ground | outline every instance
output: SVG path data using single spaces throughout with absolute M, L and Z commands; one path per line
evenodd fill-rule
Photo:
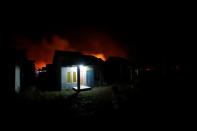
M 53 109 L 53 108 L 57 109 L 62 112 L 63 115 L 68 115 L 73 118 L 84 118 L 97 116 L 104 115 L 108 115 L 110 116 L 120 108 L 122 103 L 123 103 L 128 100 L 127 96 L 129 89 L 133 89 L 130 86 L 124 89 L 121 88 L 117 85 L 112 85 L 110 86 L 97 87 L 90 89 L 92 90 L 85 91 L 81 91 L 78 95 L 74 90 L 52 91 L 42 91 L 36 90 L 33 88 L 20 94 L 19 101 L 23 100 L 22 104 L 26 104 L 31 107 L 32 106 L 40 109 L 40 111 L 49 110 Z M 127 90 L 127 92 L 125 91 L 123 90 Z
M 40 91 L 33 88 L 22 93 L 16 96 L 14 107 L 9 109 L 15 109 L 16 114 L 28 114 L 27 116 L 33 112 L 34 113 L 40 114 L 36 116 L 46 116 L 44 117 L 58 116 L 65 120 L 71 120 L 68 118 L 74 118 L 74 120 L 78 120 L 78 118 L 86 119 L 89 118 L 101 118 L 107 120 L 107 118 L 115 120 L 120 116 L 126 120 L 125 115 L 128 119 L 137 118 L 150 118 L 157 117 L 157 119 L 162 118 L 169 118 L 173 116 L 177 118 L 182 117 L 185 111 L 185 107 L 189 109 L 190 106 L 195 104 L 190 104 L 192 100 L 189 89 L 191 89 L 187 81 L 184 81 L 184 79 L 175 79 L 173 76 L 172 79 L 143 79 L 139 82 L 135 83 L 135 85 L 121 84 L 117 84 L 106 86 L 100 87 L 96 87 L 92 89 L 87 91 L 83 91 L 78 94 L 73 90 L 55 91 Z

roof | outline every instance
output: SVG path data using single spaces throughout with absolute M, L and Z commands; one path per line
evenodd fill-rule
M 53 64 L 68 65 L 77 65 L 81 64 L 88 65 L 97 65 L 102 63 L 103 62 L 102 60 L 90 55 L 83 55 L 82 53 L 78 52 L 66 51 L 62 51 L 56 50 L 55 53 L 53 61 Z

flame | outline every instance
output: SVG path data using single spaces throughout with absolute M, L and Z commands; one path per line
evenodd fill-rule
M 27 50 L 27 55 L 29 60 L 35 60 L 35 65 L 37 70 L 42 68 L 46 66 L 46 64 L 51 64 L 53 60 L 55 50 L 70 51 L 77 51 L 87 55 L 92 55 L 105 61 L 108 57 L 113 56 L 126 58 L 127 57 L 127 53 L 126 48 L 123 47 L 122 44 L 114 40 L 106 34 L 101 32 L 102 33 L 94 32 L 88 32 L 84 31 L 79 35 L 73 35 L 76 37 L 67 38 L 63 38 L 57 35 L 52 35 L 50 40 L 43 36 L 42 40 L 38 41 L 35 41 L 31 39 L 20 34 L 15 38 L 16 48 L 22 48 Z
M 41 67 L 46 67 L 46 63 L 43 61 L 37 61 L 36 63 L 35 61 L 35 66 L 36 70 L 39 70 L 43 68 Z
M 106 61 L 106 58 L 104 54 L 103 53 L 100 53 L 96 54 L 89 54 L 92 55 L 103 60 L 104 61 Z

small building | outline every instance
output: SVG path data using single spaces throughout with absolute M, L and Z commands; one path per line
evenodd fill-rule
M 59 90 L 68 89 L 73 89 L 78 91 L 83 90 L 90 89 L 96 86 L 100 86 L 103 82 L 103 77 L 102 67 L 103 61 L 93 56 L 88 55 L 84 55 L 78 52 L 59 51 L 55 51 L 55 53 L 53 61 L 54 69 L 55 73 L 56 83 Z
M 26 61 L 26 58 L 24 50 L 19 50 L 11 49 L 9 50 L 10 52 L 9 58 L 10 62 L 9 60 L 8 71 L 9 81 L 9 85 L 8 85 L 11 92 L 14 91 L 15 93 L 19 93 L 22 89 L 23 85 L 24 87 L 23 75 L 24 77 L 23 63 L 25 59 Z
M 46 67 L 42 67 L 42 69 L 38 70 L 37 73 L 36 81 L 36 85 L 39 90 L 48 91 L 52 91 L 57 89 L 53 88 L 57 85 L 55 85 L 55 81 L 56 79 L 55 78 L 56 74 L 55 76 L 54 65 L 52 64 L 47 64 Z
M 108 84 L 121 83 L 130 83 L 133 78 L 132 79 L 133 75 L 133 66 L 132 66 L 130 61 L 124 58 L 118 57 L 109 57 L 105 63 L 104 69 L 105 75 L 105 80 Z
M 32 61 L 28 60 L 26 55 L 26 51 L 21 49 L 22 50 L 10 49 L 9 52 L 10 52 L 8 58 L 9 56 L 8 71 L 8 76 L 9 84 L 8 86 L 11 92 L 19 93 L 26 88 L 32 85 L 33 85 L 34 81 L 35 71 L 34 61 Z
M 35 63 L 34 65 L 35 61 L 33 60 L 27 60 L 27 59 L 23 61 L 23 65 L 24 75 L 24 80 L 25 84 L 24 82 L 26 88 L 31 87 L 29 86 L 34 86 L 35 84 L 35 78 L 36 74 L 35 69 L 36 71 L 35 67 Z

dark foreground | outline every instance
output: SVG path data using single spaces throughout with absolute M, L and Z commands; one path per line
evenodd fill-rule
M 51 118 L 55 117 L 62 118 L 66 120 L 77 119 L 92 119 L 90 120 L 97 119 L 110 119 L 115 120 L 120 118 L 118 117 L 125 117 L 129 118 L 140 117 L 171 117 L 175 116 L 176 117 L 181 117 L 186 114 L 191 112 L 187 112 L 192 104 L 192 97 L 188 93 L 190 92 L 185 89 L 174 89 L 176 90 L 168 89 L 163 89 L 159 90 L 155 89 L 148 89 L 149 91 L 145 89 L 139 89 L 133 88 L 128 90 L 125 92 L 117 92 L 120 94 L 116 94 L 116 92 L 111 92 L 114 94 L 106 94 L 107 96 L 104 95 L 99 98 L 93 98 L 96 96 L 83 96 L 83 92 L 79 94 L 73 94 L 67 97 L 59 97 L 52 99 L 46 100 L 42 100 L 42 98 L 38 101 L 23 99 L 24 97 L 16 98 L 15 102 L 12 106 L 15 111 L 13 112 L 16 116 L 20 117 L 22 115 L 27 118 L 36 117 Z
M 31 94 L 22 94 L 14 97 L 14 101 L 8 104 L 10 115 L 15 119 L 21 118 L 23 120 L 34 120 L 36 121 L 53 123 L 58 121 L 62 123 L 82 123 L 86 124 L 91 123 L 95 121 L 104 123 L 113 122 L 127 122 L 131 120 L 138 121 L 148 121 L 153 120 L 158 121 L 162 120 L 173 121 L 183 121 L 188 120 L 184 118 L 192 117 L 195 103 L 194 96 L 193 88 L 192 79 L 181 76 L 172 77 L 164 78 L 156 77 L 152 78 L 150 77 L 143 79 L 136 83 L 131 85 L 125 84 L 116 84 L 104 87 L 98 87 L 89 91 L 85 91 L 77 94 L 73 91 L 67 92 L 67 91 L 59 93 L 50 93 L 35 91 L 35 94 L 31 96 Z

